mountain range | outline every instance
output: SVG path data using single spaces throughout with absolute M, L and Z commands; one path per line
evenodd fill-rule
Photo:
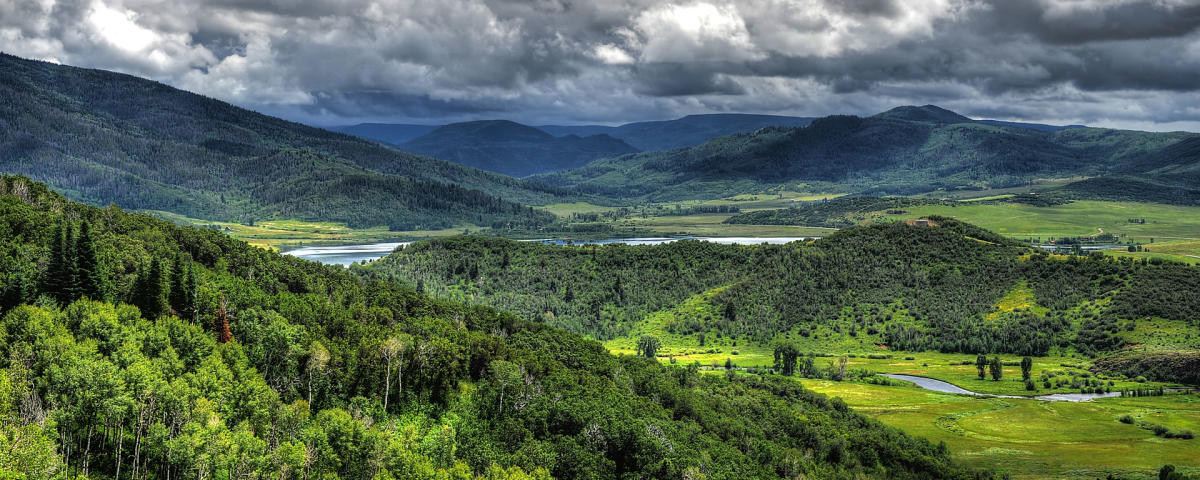
M 1196 143 L 1200 135 L 1184 132 L 1159 133 L 1082 127 L 1056 128 L 1025 124 L 999 124 L 989 121 L 978 121 L 932 105 L 898 107 L 870 117 L 835 115 L 818 119 L 801 128 L 768 127 L 749 133 L 716 138 L 702 145 L 663 152 L 648 152 L 598 160 L 580 168 L 533 177 L 552 185 L 598 195 L 655 200 L 710 198 L 781 188 L 885 194 L 914 194 L 939 190 L 978 189 L 1029 185 L 1033 180 L 1043 178 L 1095 177 L 1117 174 L 1175 184 L 1197 171 Z
M 583 137 L 573 134 L 557 137 L 536 128 L 505 120 L 488 120 L 451 124 L 438 128 L 427 134 L 397 146 L 401 150 L 426 155 L 480 169 L 520 177 L 580 167 L 595 159 L 633 153 L 639 150 L 622 141 L 605 134 L 596 134 Z
M 419 155 L 399 152 L 366 140 L 270 117 L 148 80 L 106 71 L 85 69 L 0 55 L 0 158 L 0 170 L 25 175 L 48 184 L 73 199 L 96 204 L 114 203 L 125 208 L 164 210 L 200 218 L 246 222 L 258 218 L 287 218 L 344 222 L 354 227 L 386 225 L 394 229 L 435 228 L 463 225 L 533 225 L 552 220 L 552 216 L 523 206 L 576 197 L 568 192 Z

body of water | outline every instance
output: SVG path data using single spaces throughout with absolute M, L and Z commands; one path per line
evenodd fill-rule
M 621 238 L 598 240 L 582 240 L 570 241 L 559 239 L 552 239 L 530 240 L 548 244 L 565 245 L 600 245 L 616 243 L 624 243 L 630 245 L 656 245 L 669 243 L 681 240 L 695 240 L 723 244 L 753 245 L 764 244 L 780 245 L 796 241 L 803 241 L 814 240 L 820 237 L 689 237 L 651 237 Z
M 282 252 L 285 254 L 328 264 L 337 264 L 345 266 L 364 261 L 373 261 L 392 253 L 396 248 L 408 245 L 412 242 L 392 242 L 354 245 L 305 247 Z M 526 240 L 548 244 L 567 245 L 599 245 L 615 243 L 624 243 L 630 245 L 658 245 L 688 239 L 724 244 L 754 245 L 759 244 L 783 244 L 795 241 L 812 240 L 819 237 L 640 237 L 638 238 L 619 238 L 589 241 L 569 241 L 556 239 Z
M 305 247 L 287 251 L 282 253 L 305 259 L 328 264 L 336 264 L 347 266 L 353 263 L 358 263 L 364 260 L 371 261 L 381 258 L 393 252 L 396 248 L 410 244 L 412 242 L 393 242 L 389 243 L 381 243 L 337 246 L 325 246 Z
M 1081 393 L 1060 393 L 1029 397 L 1025 396 L 1003 395 L 986 394 L 970 391 L 944 381 L 923 377 L 899 374 L 880 374 L 886 377 L 911 382 L 922 388 L 938 392 L 1000 398 L 1031 399 L 1046 401 L 1067 401 L 1074 402 L 1087 401 L 1098 398 L 1115 397 L 1120 396 L 1119 392 L 1085 394 Z

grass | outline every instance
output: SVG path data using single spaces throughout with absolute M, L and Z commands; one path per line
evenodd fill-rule
M 486 230 L 470 225 L 466 225 L 448 229 L 411 231 L 390 231 L 385 227 L 376 227 L 361 229 L 353 229 L 341 223 L 327 222 L 310 222 L 295 220 L 273 220 L 256 222 L 253 226 L 234 223 L 212 221 L 192 218 L 168 212 L 158 211 L 147 211 L 146 213 L 177 224 L 193 226 L 201 228 L 217 228 L 236 238 L 258 247 L 270 250 L 284 250 L 298 246 L 374 243 L 390 241 L 398 241 L 461 234 L 465 228 L 473 231 Z
M 898 218 L 908 219 L 939 215 L 956 218 L 1009 237 L 1020 238 L 1041 238 L 1085 236 L 1107 233 L 1143 244 L 1150 253 L 1135 253 L 1113 250 L 1105 252 L 1114 255 L 1141 257 L 1155 257 L 1200 264 L 1200 207 L 1127 202 L 1079 201 L 1069 204 L 1047 207 L 1038 207 L 1022 204 L 960 204 L 956 206 L 922 206 L 909 208 L 909 213 Z M 1130 218 L 1145 219 L 1146 223 L 1130 223 Z
M 1110 398 L 1078 403 L 972 397 L 937 393 L 906 385 L 886 386 L 819 380 L 801 379 L 806 388 L 834 397 L 840 397 L 854 409 L 907 432 L 936 442 L 944 441 L 956 460 L 968 466 L 993 469 L 1020 479 L 1082 479 L 1103 478 L 1109 474 L 1134 476 L 1125 478 L 1152 478 L 1162 464 L 1174 464 L 1186 473 L 1200 473 L 1200 444 L 1195 440 L 1163 439 L 1140 427 L 1119 422 L 1118 417 L 1129 415 L 1138 421 L 1164 425 L 1176 430 L 1200 431 L 1200 397 L 1193 394 L 1135 398 Z

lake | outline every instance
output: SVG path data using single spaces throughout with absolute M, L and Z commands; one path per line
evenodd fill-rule
M 364 261 L 373 261 L 392 253 L 396 248 L 408 245 L 413 242 L 391 242 L 353 245 L 304 247 L 283 252 L 284 254 L 328 264 L 336 264 L 346 266 Z M 624 243 L 630 245 L 658 245 L 688 239 L 724 244 L 752 245 L 765 243 L 778 245 L 798 241 L 814 240 L 819 237 L 639 237 L 635 238 L 618 238 L 588 241 L 571 241 L 552 239 L 522 240 L 561 245 L 600 245 L 616 243 Z

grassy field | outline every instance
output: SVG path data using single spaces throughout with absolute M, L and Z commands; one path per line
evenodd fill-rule
M 1127 478 L 1156 478 L 1158 467 L 1172 463 L 1187 473 L 1200 473 L 1200 440 L 1170 439 L 1158 437 L 1138 424 L 1153 423 L 1177 430 L 1200 432 L 1200 397 L 1194 394 L 1135 398 L 1110 398 L 1078 403 L 973 397 L 936 393 L 905 384 L 889 386 L 801 379 L 806 388 L 845 400 L 854 409 L 907 432 L 936 442 L 944 441 L 957 461 L 973 467 L 994 469 L 1020 479 L 1092 479 L 1114 474 Z M 1135 424 L 1124 424 L 1117 420 L 1124 415 L 1134 417 Z
M 351 244 L 396 241 L 461 234 L 465 228 L 474 232 L 487 230 L 471 225 L 466 225 L 450 229 L 411 231 L 390 231 L 385 227 L 358 229 L 349 228 L 345 224 L 328 222 L 308 222 L 293 220 L 279 220 L 261 221 L 252 226 L 234 223 L 220 222 L 191 218 L 169 212 L 155 211 L 147 211 L 147 213 L 174 223 L 202 228 L 217 228 L 252 245 L 272 250 L 282 250 L 302 246 Z
M 1068 204 L 1049 207 L 1038 207 L 1022 204 L 960 204 L 956 206 L 923 206 L 910 208 L 908 214 L 896 218 L 909 219 L 932 215 L 942 215 L 959 219 L 1007 236 L 1021 239 L 1084 236 L 1108 233 L 1144 244 L 1150 252 L 1136 253 L 1115 250 L 1105 251 L 1111 254 L 1138 258 L 1155 257 L 1191 263 L 1200 263 L 1200 207 L 1195 207 L 1126 202 L 1079 201 Z M 1145 219 L 1146 223 L 1131 223 L 1128 219 Z

